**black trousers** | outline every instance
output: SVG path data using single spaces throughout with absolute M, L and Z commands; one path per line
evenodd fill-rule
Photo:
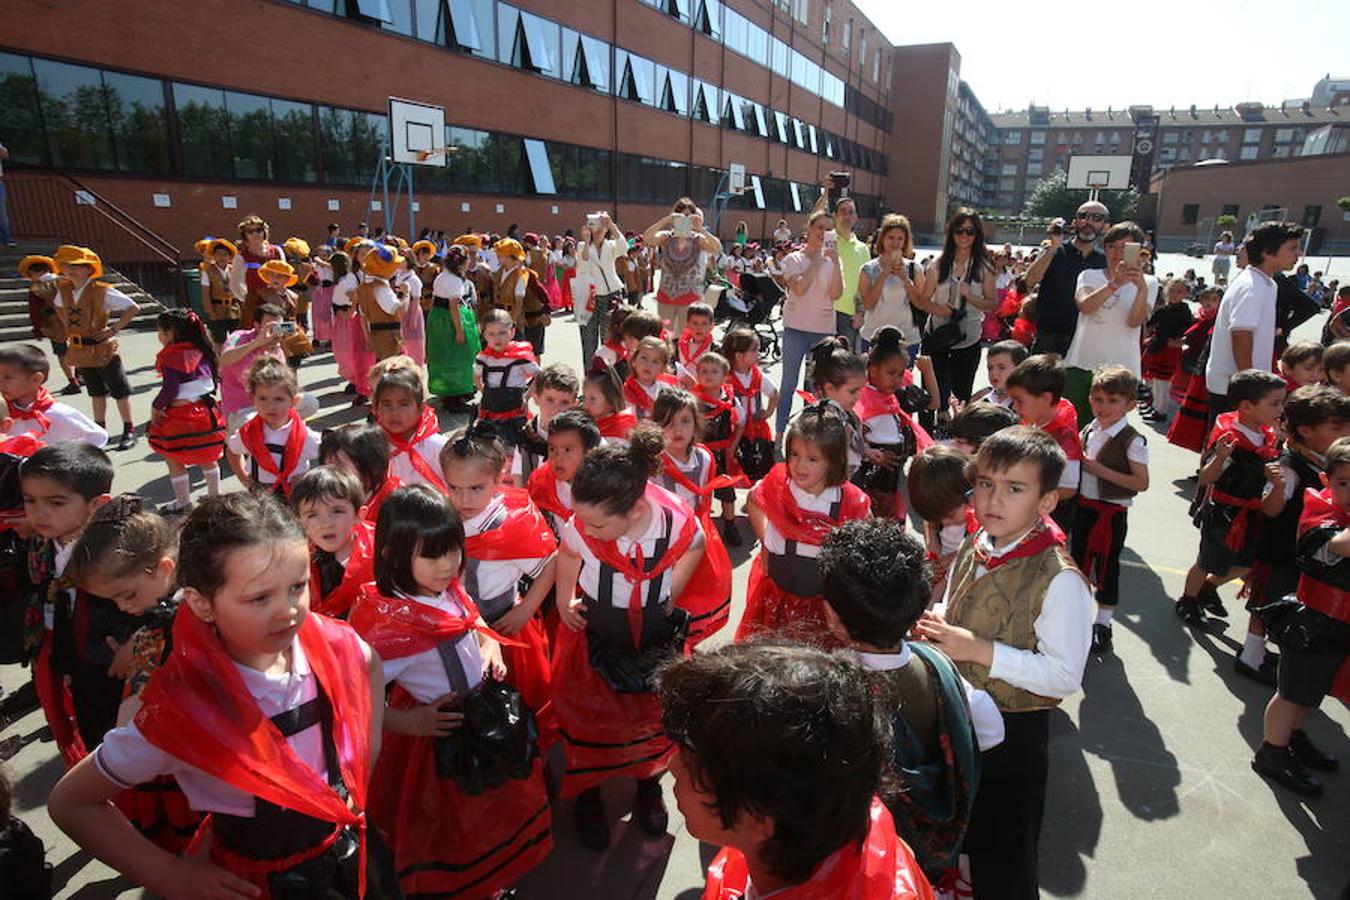
M 1038 852 L 1047 782 L 1049 710 L 1004 714 L 1005 736 L 1003 743 L 983 753 L 980 781 L 963 847 L 969 858 L 975 900 L 1035 900 L 1039 897 Z
M 1115 514 L 1111 521 L 1111 547 L 1109 556 L 1105 559 L 1100 585 L 1096 585 L 1095 598 L 1099 605 L 1114 607 L 1119 603 L 1120 560 L 1128 530 L 1128 508 L 1121 507 L 1122 511 Z M 1078 497 L 1075 504 L 1070 543 L 1072 558 L 1091 582 L 1094 576 L 1086 566 L 1089 535 L 1102 514 L 1084 505 Z

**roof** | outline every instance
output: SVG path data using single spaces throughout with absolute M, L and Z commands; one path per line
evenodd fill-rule
M 1322 108 L 1291 106 L 1263 106 L 1259 104 L 1240 104 L 1232 107 L 1150 109 L 1160 117 L 1160 126 L 1278 126 L 1292 124 L 1313 126 L 1350 121 L 1350 107 Z M 1032 107 L 1022 111 L 990 113 L 990 117 L 996 128 L 1065 127 L 1095 128 L 1134 127 L 1130 109 L 1048 111 L 1045 107 Z M 1033 126 L 1033 112 L 1036 120 Z

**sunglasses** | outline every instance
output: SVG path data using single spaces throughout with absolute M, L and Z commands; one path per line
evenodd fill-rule
M 251 227 L 245 230 L 245 234 L 260 233 L 264 233 L 265 229 L 261 227 Z
M 973 236 L 977 233 L 975 228 L 968 226 L 964 226 L 953 229 L 953 235 Z
M 1106 220 L 1107 216 L 1103 214 L 1095 212 L 1089 213 L 1080 212 L 1076 214 L 1075 218 L 1087 221 L 1101 222 Z

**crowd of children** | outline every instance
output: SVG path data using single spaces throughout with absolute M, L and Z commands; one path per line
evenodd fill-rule
M 760 367 L 760 335 L 734 323 L 717 337 L 711 307 L 688 304 L 679 335 L 642 305 L 643 283 L 614 304 L 586 371 L 541 360 L 547 316 L 567 299 L 540 238 L 331 244 L 266 244 L 266 224 L 252 216 L 239 225 L 241 242 L 203 241 L 204 318 L 182 310 L 161 314 L 150 447 L 166 461 L 175 500 L 157 514 L 114 492 L 103 399 L 113 395 L 135 440 L 115 334 L 136 312 L 98 281 L 98 256 L 78 246 L 24 265 L 60 322 L 62 370 L 95 398 L 93 420 L 50 396 L 48 356 L 32 344 L 0 348 L 6 440 L 23 503 L 3 520 L 26 541 L 24 646 L 42 707 L 68 771 L 49 799 L 53 820 L 99 858 L 165 897 L 220 895 L 498 897 L 551 853 L 556 798 L 569 798 L 580 842 L 599 852 L 612 840 L 601 785 L 635 780 L 634 825 L 653 838 L 669 828 L 660 780 L 670 770 L 691 833 L 728 846 L 710 870 L 709 897 L 819 883 L 829 896 L 1036 895 L 1051 710 L 1080 688 L 1089 655 L 1110 653 L 1131 502 L 1150 485 L 1147 438 L 1128 422 L 1142 391 L 1137 373 L 1109 364 L 1091 374 L 1091 421 L 1080 431 L 1060 358 L 990 334 L 986 390 L 954 408 L 939 441 L 919 421 L 934 409 L 932 372 L 892 326 L 878 328 L 861 355 L 840 337 L 812 347 L 803 409 L 775 436 L 776 385 Z M 1169 438 L 1203 452 L 1194 507 L 1201 549 L 1175 610 L 1188 626 L 1226 614 L 1217 586 L 1243 577 L 1250 619 L 1237 670 L 1275 687 L 1254 768 L 1304 795 L 1321 791 L 1309 769 L 1336 767 L 1300 727 L 1327 693 L 1347 694 L 1346 526 L 1350 524 L 1350 344 L 1288 345 L 1279 374 L 1239 371 L 1228 390 L 1235 409 L 1207 428 L 1201 363 L 1218 295 L 1201 294 L 1199 316 L 1170 284 L 1150 320 L 1143 381 L 1159 417 L 1177 403 Z M 296 370 L 313 349 L 327 347 L 368 421 L 315 432 Z M 838 717 L 838 744 L 810 759 L 817 729 L 793 730 L 787 720 L 813 702 Z M 867 684 L 886 727 L 855 721 L 840 658 Z M 853 894 L 871 864 L 849 855 L 850 840 L 890 861 L 890 892 Z M 744 598 L 733 597 L 731 549 L 758 542 Z M 733 648 L 694 650 L 726 626 L 742 599 Z M 471 414 L 470 424 L 443 434 L 434 405 Z M 711 707 L 736 691 L 760 692 L 764 707 Z M 208 497 L 192 504 L 188 467 L 202 470 Z M 777 666 L 752 689 L 729 672 Z M 219 474 L 223 455 L 244 491 L 225 492 Z M 810 670 L 815 700 L 792 680 Z M 840 759 L 839 790 L 820 791 Z M 765 766 L 746 770 L 752 743 Z M 780 827 L 753 840 L 766 816 Z M 815 822 L 797 838 L 783 824 Z

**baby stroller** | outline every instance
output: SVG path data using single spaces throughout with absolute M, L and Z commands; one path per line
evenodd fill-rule
M 714 309 L 715 321 L 725 322 L 727 326 L 744 325 L 753 329 L 759 338 L 761 362 L 765 364 L 778 362 L 782 356 L 781 338 L 775 321 L 781 318 L 780 302 L 783 298 L 783 291 L 768 273 L 746 272 L 741 274 L 739 288 L 722 281 L 714 282 L 705 291 L 705 302 Z

